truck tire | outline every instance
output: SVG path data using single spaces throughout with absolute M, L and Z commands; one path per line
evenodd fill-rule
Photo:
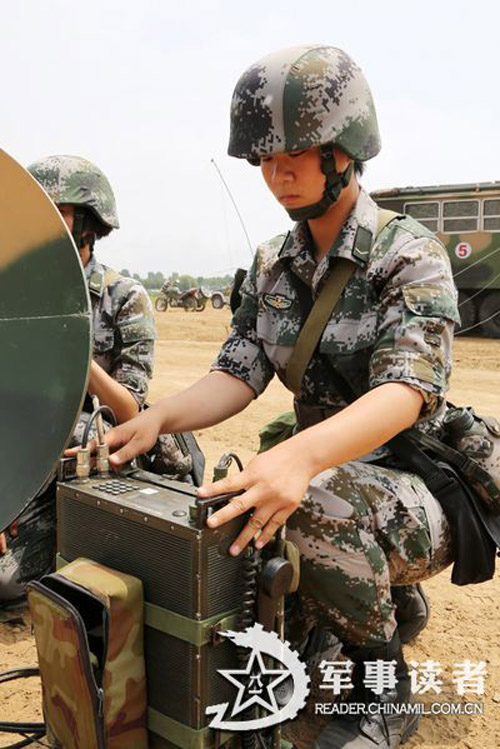
M 455 333 L 465 331 L 475 325 L 477 318 L 477 312 L 476 303 L 477 299 L 471 299 L 471 293 L 460 290 L 458 296 L 458 304 L 461 320 L 461 324 L 456 326 Z
M 220 294 L 214 293 L 211 298 L 212 306 L 215 309 L 222 309 L 224 306 L 224 299 L 222 295 Z
M 482 321 L 481 329 L 484 335 L 491 338 L 500 338 L 500 291 L 494 291 L 488 293 L 481 301 L 479 309 L 479 321 Z

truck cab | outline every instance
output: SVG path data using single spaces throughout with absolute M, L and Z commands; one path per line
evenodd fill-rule
M 473 335 L 482 334 L 488 337 L 500 338 L 500 181 L 479 183 L 397 188 L 375 191 L 370 194 L 380 207 L 410 215 L 437 235 L 448 251 L 455 281 L 459 294 L 459 310 L 462 322 L 458 331 L 462 334 L 469 333 Z

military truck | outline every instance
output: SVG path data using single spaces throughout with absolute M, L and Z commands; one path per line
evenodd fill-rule
M 381 207 L 410 215 L 437 235 L 448 251 L 456 284 L 459 291 L 459 309 L 462 321 L 458 334 L 482 334 L 489 337 L 500 338 L 500 181 L 479 183 L 398 188 L 375 191 L 370 195 Z

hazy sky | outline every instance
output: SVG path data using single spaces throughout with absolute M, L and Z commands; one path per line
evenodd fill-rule
M 499 5 L 496 0 L 403 2 L 390 0 L 337 2 L 254 0 L 250 2 L 143 0 L 0 0 L 0 57 L 2 76 L 1 147 L 23 164 L 54 153 L 79 154 L 97 163 L 107 174 L 115 190 L 122 228 L 96 246 L 100 258 L 110 265 L 145 274 L 150 270 L 215 276 L 250 262 L 251 254 L 233 207 L 210 160 L 215 158 L 231 189 L 254 245 L 289 227 L 290 220 L 262 183 L 259 170 L 226 155 L 231 93 L 237 78 L 248 65 L 274 49 L 304 42 L 327 43 L 344 48 L 363 68 L 374 94 L 382 136 L 382 152 L 368 166 L 364 183 L 369 189 L 410 185 L 500 180 L 500 102 L 498 53 Z

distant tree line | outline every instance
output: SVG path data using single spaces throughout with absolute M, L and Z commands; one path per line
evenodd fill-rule
M 146 289 L 151 290 L 159 290 L 166 279 L 177 283 L 181 291 L 185 291 L 189 288 L 202 286 L 212 290 L 222 290 L 231 284 L 233 280 L 233 275 L 229 274 L 209 278 L 200 276 L 196 277 L 185 274 L 180 274 L 176 272 L 171 273 L 169 277 L 164 276 L 163 272 L 148 272 L 147 277 L 141 277 L 138 273 L 131 274 L 128 269 L 122 269 L 120 272 L 122 276 L 132 277 L 142 282 Z

